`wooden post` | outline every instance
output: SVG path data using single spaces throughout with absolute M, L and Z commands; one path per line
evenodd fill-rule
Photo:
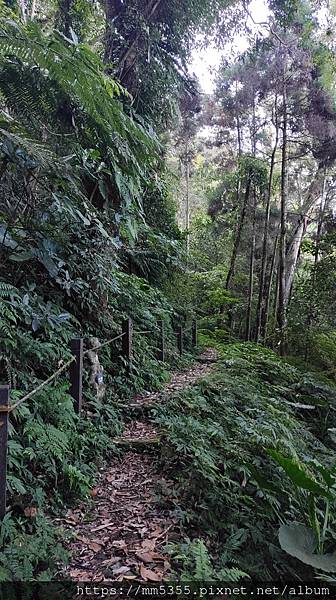
M 158 360 L 159 360 L 164 362 L 165 358 L 165 347 L 164 328 L 164 324 L 162 320 L 158 320 L 159 336 L 158 356 Z
M 122 333 L 124 334 L 122 338 L 122 353 L 125 358 L 131 363 L 132 357 L 132 346 L 133 328 L 133 324 L 132 319 L 128 318 L 128 319 L 124 320 L 122 324 Z
M 81 414 L 82 402 L 82 389 L 83 367 L 83 338 L 75 338 L 71 340 L 70 345 L 71 350 L 76 359 L 70 366 L 70 380 L 71 382 L 70 393 L 74 400 L 74 407 L 77 414 Z
M 6 511 L 6 500 L 7 484 L 6 480 L 7 468 L 7 455 L 8 433 L 8 417 L 9 395 L 9 385 L 0 386 L 0 521 L 4 518 Z
M 180 356 L 182 356 L 183 352 L 183 327 L 181 326 L 179 326 L 177 332 L 177 343 Z
M 192 322 L 192 346 L 195 347 L 197 346 L 197 322 L 198 321 L 194 320 Z

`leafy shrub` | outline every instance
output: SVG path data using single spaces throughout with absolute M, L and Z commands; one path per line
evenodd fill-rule
M 317 333 L 313 336 L 311 341 L 310 356 L 311 360 L 321 368 L 326 370 L 331 376 L 336 377 L 336 372 L 335 368 L 336 360 L 336 331 L 331 331 L 327 333 Z
M 322 531 L 326 516 L 326 498 L 329 503 L 327 524 L 324 528 L 323 552 L 328 553 L 333 549 L 336 523 L 331 506 L 335 506 L 335 489 L 334 444 L 320 416 L 322 410 L 328 413 L 328 427 L 333 428 L 336 424 L 335 410 L 336 388 L 321 381 L 316 375 L 303 373 L 282 360 L 270 350 L 247 343 L 222 347 L 220 363 L 213 374 L 174 398 L 158 411 L 157 421 L 164 430 L 168 443 L 162 458 L 171 465 L 181 499 L 179 511 L 195 538 L 206 536 L 217 574 L 223 566 L 230 568 L 235 566 L 255 578 L 274 579 L 294 576 L 298 569 L 302 577 L 312 577 L 311 568 L 288 557 L 280 547 L 277 536 L 280 523 L 298 522 L 312 529 L 315 536 L 319 524 Z M 323 477 L 328 475 L 331 485 L 327 486 Z
M 28 523 L 21 519 L 13 519 L 9 512 L 1 523 L 0 536 L 0 543 L 3 548 L 0 565 L 0 581 L 24 581 L 36 579 L 42 581 L 50 581 L 59 562 L 67 561 L 67 553 L 59 540 L 63 532 L 55 530 L 51 523 L 39 514 L 33 522 Z

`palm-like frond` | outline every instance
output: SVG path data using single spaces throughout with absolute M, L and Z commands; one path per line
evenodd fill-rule
M 66 154 L 66 148 L 74 148 L 79 142 L 82 147 L 99 149 L 99 154 L 105 160 L 121 197 L 125 196 L 127 201 L 136 195 L 147 168 L 151 168 L 156 155 L 156 142 L 153 134 L 148 132 L 143 124 L 125 111 L 121 100 L 122 88 L 104 73 L 104 68 L 99 58 L 85 45 L 76 45 L 57 32 L 45 35 L 37 24 L 33 23 L 23 26 L 10 17 L 7 10 L 2 7 L 0 11 L 2 19 L 0 30 L 0 62 L 1 76 L 0 91 L 7 111 L 19 119 L 23 127 L 36 137 L 40 135 L 50 140 L 59 154 Z

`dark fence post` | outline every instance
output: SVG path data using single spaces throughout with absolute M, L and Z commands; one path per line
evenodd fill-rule
M 198 321 L 194 320 L 192 322 L 192 346 L 195 347 L 197 346 L 197 322 Z
M 164 327 L 164 322 L 161 320 L 158 321 L 159 335 L 159 339 L 158 356 L 158 360 L 163 361 L 164 363 L 165 357 L 165 348 Z
M 70 343 L 70 348 L 72 352 L 75 357 L 75 361 L 72 362 L 70 366 L 70 380 L 71 382 L 70 393 L 74 400 L 74 408 L 77 414 L 80 414 L 82 406 L 82 389 L 83 367 L 83 338 L 73 338 Z
M 6 480 L 7 466 L 7 455 L 8 433 L 8 417 L 9 395 L 9 385 L 0 386 L 0 520 L 4 518 L 6 511 L 6 498 L 7 484 Z
M 183 327 L 181 326 L 179 326 L 177 332 L 177 343 L 180 356 L 182 356 L 183 352 Z
M 128 318 L 129 319 L 124 320 L 122 324 L 122 333 L 124 334 L 122 338 L 122 354 L 127 360 L 131 362 L 132 358 L 132 346 L 133 328 L 133 324 L 132 319 Z

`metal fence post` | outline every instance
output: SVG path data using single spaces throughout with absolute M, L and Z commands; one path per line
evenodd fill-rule
M 161 320 L 158 321 L 159 335 L 158 358 L 158 360 L 159 360 L 164 362 L 165 358 L 165 348 L 164 327 L 164 322 Z
M 197 322 L 198 321 L 194 320 L 192 322 L 192 346 L 195 347 L 197 346 Z
M 182 356 L 183 352 L 183 327 L 181 326 L 179 326 L 177 332 L 177 343 L 180 356 Z
M 6 501 L 7 483 L 6 479 L 7 471 L 7 456 L 8 434 L 8 417 L 9 395 L 9 385 L 0 386 L 0 520 L 4 518 L 6 511 Z
M 128 318 L 122 322 L 122 333 L 124 334 L 122 340 L 122 353 L 125 358 L 131 363 L 132 357 L 132 348 L 133 328 L 133 324 L 132 319 Z
M 74 408 L 77 414 L 81 414 L 82 402 L 82 389 L 83 367 L 83 338 L 73 338 L 70 343 L 70 348 L 72 352 L 75 357 L 75 361 L 72 362 L 70 366 L 70 383 L 71 381 L 70 393 L 74 400 Z

